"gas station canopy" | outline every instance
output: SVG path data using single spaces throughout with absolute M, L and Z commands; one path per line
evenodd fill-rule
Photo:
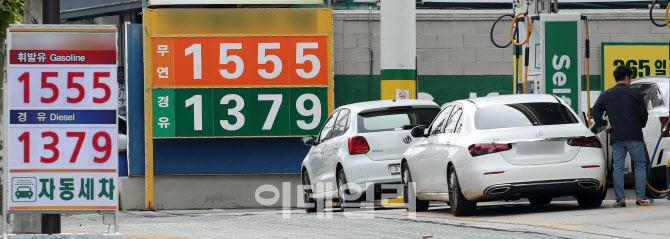
M 147 5 L 185 5 L 214 4 L 322 4 L 324 0 L 191 0 L 186 1 L 184 0 L 149 0 Z

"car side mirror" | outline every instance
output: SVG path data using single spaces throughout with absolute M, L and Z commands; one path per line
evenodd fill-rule
M 411 135 L 414 137 L 425 137 L 425 131 L 426 127 L 422 125 L 421 125 L 414 127 L 411 131 Z
M 313 136 L 305 136 L 307 137 L 303 137 L 302 140 L 303 144 L 307 145 L 308 146 L 313 146 L 318 145 L 315 142 L 315 137 Z

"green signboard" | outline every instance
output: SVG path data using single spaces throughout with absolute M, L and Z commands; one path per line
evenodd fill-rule
M 327 87 L 304 87 L 302 88 L 237 88 L 153 89 L 153 107 L 154 137 L 158 138 L 167 137 L 262 137 L 312 135 L 318 134 L 322 121 L 327 117 Z
M 544 24 L 544 33 L 543 37 L 544 43 L 544 76 L 546 87 L 546 93 L 555 95 L 563 100 L 573 108 L 575 112 L 579 112 L 580 85 L 579 58 L 579 31 L 579 16 L 574 17 L 574 20 L 570 20 L 570 16 L 561 17 L 566 19 L 557 19 L 543 18 Z

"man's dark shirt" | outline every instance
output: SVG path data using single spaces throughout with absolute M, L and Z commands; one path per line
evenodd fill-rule
M 613 128 L 610 132 L 611 136 L 611 142 L 620 141 L 643 141 L 643 137 L 642 130 L 646 125 L 648 118 L 647 106 L 645 104 L 643 96 L 640 92 L 632 89 L 622 82 L 618 84 L 600 95 L 592 109 L 592 113 L 596 127 L 602 127 L 608 124 L 603 118 L 603 111 L 607 112 L 610 124 Z

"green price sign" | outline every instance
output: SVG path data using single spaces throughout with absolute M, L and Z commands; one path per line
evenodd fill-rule
M 153 137 L 159 138 L 168 137 L 224 137 L 291 136 L 312 135 L 317 134 L 322 122 L 327 116 L 327 87 L 310 87 L 308 88 L 246 88 L 184 89 L 153 89 Z

